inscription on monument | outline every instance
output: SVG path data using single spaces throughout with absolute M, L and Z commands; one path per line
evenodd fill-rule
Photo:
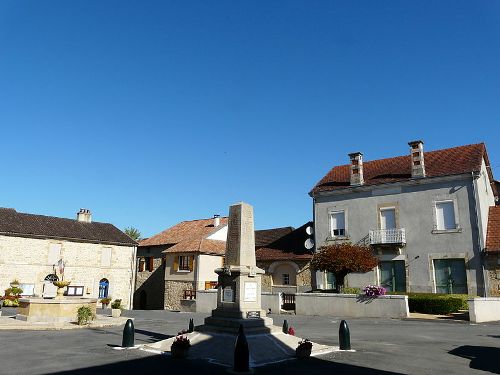
M 226 302 L 234 302 L 234 292 L 232 288 L 230 287 L 225 287 L 223 291 L 223 301 Z
M 255 282 L 245 282 L 244 293 L 244 301 L 247 302 L 253 302 L 257 301 L 257 283 Z
M 248 311 L 246 315 L 246 317 L 250 319 L 253 318 L 260 318 L 260 311 Z

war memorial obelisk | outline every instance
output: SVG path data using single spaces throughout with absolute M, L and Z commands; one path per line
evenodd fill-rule
M 271 318 L 266 317 L 266 313 L 261 307 L 261 275 L 266 272 L 256 266 L 255 247 L 255 237 L 253 207 L 246 203 L 240 202 L 231 206 L 229 211 L 228 230 L 224 267 L 214 270 L 218 275 L 217 309 L 212 310 L 212 315 L 206 318 L 202 331 L 210 331 L 237 332 L 240 324 L 244 327 L 246 333 L 268 333 L 276 329 Z

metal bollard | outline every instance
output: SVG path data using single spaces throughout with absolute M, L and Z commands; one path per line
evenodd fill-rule
M 125 325 L 123 330 L 122 347 L 134 347 L 134 325 L 132 319 L 128 319 Z
M 350 337 L 350 333 L 349 328 L 346 321 L 342 320 L 340 324 L 339 331 L 339 344 L 340 350 L 351 350 Z
M 192 319 L 190 319 L 189 323 L 188 332 L 190 333 L 194 332 L 194 320 Z
M 287 320 L 285 319 L 283 323 L 282 329 L 283 333 L 288 334 L 289 327 L 288 324 Z
M 249 350 L 248 345 L 245 334 L 244 335 L 243 325 L 240 324 L 238 334 L 236 341 L 234 355 L 234 363 L 233 368 L 234 372 L 249 372 Z

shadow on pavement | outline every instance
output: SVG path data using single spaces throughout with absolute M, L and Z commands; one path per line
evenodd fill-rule
M 143 336 L 147 336 L 151 339 L 148 341 L 153 342 L 163 340 L 173 337 L 172 335 L 167 335 L 155 332 L 139 329 L 135 329 L 135 333 L 138 334 L 145 335 Z M 145 341 L 147 340 L 142 340 Z
M 464 345 L 466 346 L 461 346 L 449 351 L 449 353 L 460 357 L 470 359 L 469 367 L 471 368 L 490 372 L 500 374 L 500 363 L 497 361 L 500 356 L 500 348 L 494 347 L 476 346 Z
M 228 368 L 216 365 L 203 360 L 181 359 L 174 359 L 169 356 L 163 355 L 155 355 L 142 358 L 103 365 L 54 373 L 62 375 L 71 374 L 79 375 L 96 374 L 116 374 L 143 373 L 151 371 L 157 371 L 160 373 L 174 373 L 177 371 L 184 374 L 226 374 Z M 327 361 L 313 357 L 300 360 L 292 360 L 268 366 L 260 367 L 254 369 L 254 374 L 275 374 L 279 373 L 294 374 L 308 374 L 333 373 L 342 374 L 365 375 L 377 374 L 386 375 L 400 375 L 397 373 L 352 365 Z

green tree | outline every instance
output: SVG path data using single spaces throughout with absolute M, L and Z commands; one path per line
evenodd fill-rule
M 344 285 L 344 279 L 349 273 L 358 272 L 364 273 L 369 271 L 378 265 L 378 260 L 373 254 L 371 248 L 367 246 L 355 245 L 348 243 L 342 243 L 338 244 L 334 244 L 321 247 L 318 252 L 314 254 L 311 263 L 311 267 L 315 270 L 330 272 L 335 275 L 336 283 L 336 292 L 340 293 Z
M 133 227 L 128 227 L 124 229 L 124 233 L 134 240 L 137 241 L 141 238 L 141 234 L 139 230 Z

